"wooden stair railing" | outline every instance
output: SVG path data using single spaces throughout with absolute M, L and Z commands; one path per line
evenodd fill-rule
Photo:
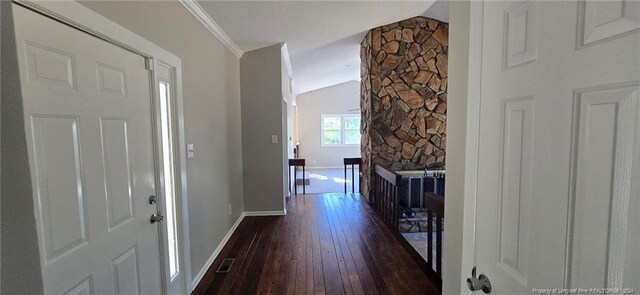
M 399 221 L 398 216 L 398 196 L 402 182 L 402 176 L 395 172 L 387 169 L 379 165 L 376 165 L 373 181 L 373 189 L 371 203 L 382 219 L 394 232 L 398 232 L 398 225 Z
M 428 221 L 427 226 L 427 263 L 433 271 L 434 262 L 433 253 L 434 244 L 433 246 L 434 234 L 435 236 L 435 248 L 436 252 L 435 263 L 436 268 L 435 269 L 436 282 L 441 286 L 442 282 L 442 249 L 443 241 L 442 237 L 443 227 L 443 220 L 445 215 L 444 204 L 444 198 L 432 192 L 428 192 L 424 194 L 424 203 L 427 214 Z M 435 221 L 435 231 L 433 227 L 434 219 Z
M 385 168 L 379 165 L 375 165 L 372 181 L 372 188 L 370 200 L 369 200 L 372 207 L 383 221 L 392 231 L 397 238 L 411 254 L 422 269 L 427 273 L 438 290 L 442 290 L 442 260 L 444 205 L 444 197 L 432 192 L 426 192 L 423 196 L 423 208 L 427 213 L 427 257 L 426 262 L 406 239 L 402 235 L 399 229 L 399 220 L 400 214 L 399 201 L 400 195 L 407 183 L 402 181 L 402 176 L 396 172 Z M 435 247 L 435 258 L 433 253 Z
M 432 192 L 426 192 L 423 196 L 423 209 L 427 211 L 427 257 L 426 262 L 415 249 L 402 235 L 398 226 L 400 221 L 399 194 L 404 191 L 404 186 L 408 184 L 402 181 L 402 176 L 396 172 L 385 168 L 379 165 L 375 165 L 372 180 L 372 187 L 371 196 L 369 202 L 378 215 L 383 221 L 392 231 L 400 243 L 407 249 L 417 262 L 421 269 L 427 273 L 438 290 L 442 292 L 442 248 L 443 242 L 442 235 L 444 216 L 444 197 Z M 435 258 L 432 253 L 435 247 Z

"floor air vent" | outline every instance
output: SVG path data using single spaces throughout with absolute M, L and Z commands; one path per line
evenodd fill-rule
M 222 262 L 221 264 L 216 271 L 216 273 L 228 273 L 230 270 L 232 266 L 235 259 L 233 258 L 225 258 Z

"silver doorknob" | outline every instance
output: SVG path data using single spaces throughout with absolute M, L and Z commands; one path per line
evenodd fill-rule
M 157 222 L 162 222 L 164 220 L 164 216 L 160 215 L 152 214 L 150 218 L 150 222 L 153 224 Z
M 480 274 L 480 276 L 476 277 L 476 267 L 474 266 L 472 270 L 472 276 L 473 277 L 467 278 L 467 283 L 469 290 L 473 291 L 477 291 L 481 290 L 485 293 L 490 293 L 492 288 L 491 285 L 489 278 L 485 275 L 484 274 Z

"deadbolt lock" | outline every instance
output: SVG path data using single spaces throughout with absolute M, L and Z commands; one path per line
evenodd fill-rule
M 162 215 L 160 215 L 152 214 L 150 218 L 150 222 L 153 224 L 157 222 L 163 222 L 164 218 Z

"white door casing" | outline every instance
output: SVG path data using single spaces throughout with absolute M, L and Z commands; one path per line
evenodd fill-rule
M 465 227 L 476 238 L 466 239 L 465 243 L 473 243 L 474 259 L 480 273 L 487 274 L 492 284 L 492 294 L 530 294 L 534 289 L 571 288 L 611 288 L 640 290 L 640 283 L 637 279 L 640 268 L 640 234 L 638 213 L 640 209 L 640 75 L 640 1 L 487 1 L 471 9 L 482 21 L 481 72 L 469 79 L 480 79 L 480 102 L 469 102 L 469 112 L 479 114 L 477 139 L 471 136 L 478 150 L 468 149 L 469 161 L 477 164 L 477 181 L 467 193 L 475 191 L 475 198 L 466 198 L 465 206 L 475 206 L 475 223 Z M 470 264 L 466 262 L 463 277 L 471 276 Z M 469 120 L 469 130 L 473 133 L 475 121 Z
M 158 294 L 162 293 L 158 230 L 157 225 L 149 223 L 149 217 L 157 211 L 156 205 L 149 204 L 148 197 L 155 194 L 155 177 L 152 132 L 150 72 L 145 68 L 146 58 L 15 5 L 14 5 L 15 26 L 31 169 L 34 182 L 34 194 L 45 292 L 52 294 Z
M 183 205 L 179 197 L 181 184 L 185 182 L 181 177 L 179 165 L 182 160 L 180 156 L 180 134 L 177 126 L 180 125 L 177 94 L 178 84 L 178 69 L 170 64 L 157 60 L 154 67 L 155 81 L 154 87 L 158 94 L 154 107 L 156 116 L 156 146 L 161 147 L 157 149 L 158 156 L 157 158 L 159 170 L 158 186 L 162 188 L 158 196 L 160 211 L 164 213 L 165 220 L 160 226 L 160 234 L 162 242 L 163 284 L 166 289 L 166 294 L 181 294 L 186 292 L 187 282 L 184 259 L 184 245 L 176 238 L 182 236 L 183 228 L 180 218 Z M 168 120 L 162 121 L 164 115 Z M 168 158 L 171 164 L 167 165 Z

